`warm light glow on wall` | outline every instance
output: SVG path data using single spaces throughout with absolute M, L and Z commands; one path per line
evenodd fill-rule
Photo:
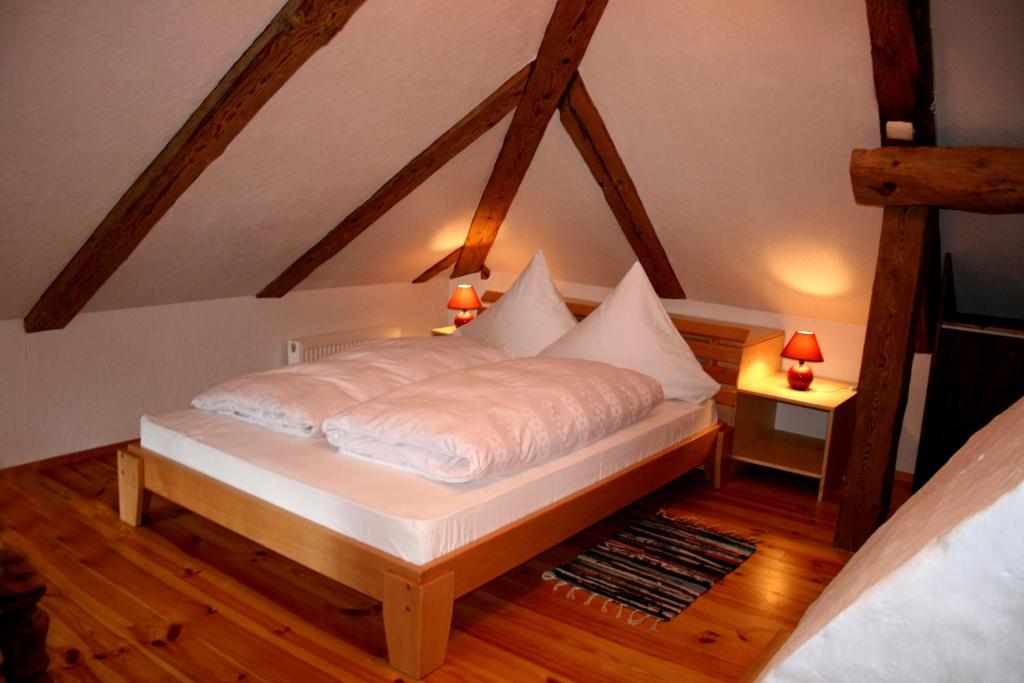
M 779 280 L 791 288 L 799 292 L 823 298 L 832 298 L 841 296 L 851 292 L 852 280 L 846 259 L 834 248 L 825 246 L 818 247 L 804 243 L 789 243 L 772 249 L 767 256 L 767 262 L 770 272 Z
M 449 253 L 462 245 L 465 239 L 472 218 L 472 214 L 467 216 L 463 216 L 447 222 L 444 226 L 435 232 L 431 238 L 429 248 L 434 251 L 443 252 L 442 256 Z

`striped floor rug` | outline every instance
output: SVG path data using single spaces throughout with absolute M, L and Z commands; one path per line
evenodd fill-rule
M 755 552 L 756 545 L 735 535 L 711 529 L 692 519 L 676 519 L 660 511 L 656 516 L 633 525 L 569 562 L 543 574 L 543 579 L 555 581 L 554 590 L 569 586 L 565 596 L 575 600 L 578 591 L 591 594 L 585 601 L 603 600 L 602 612 L 609 612 L 609 604 L 619 618 L 625 613 L 630 624 L 637 625 L 653 618 L 652 630 L 659 623 L 673 619 L 716 583 L 737 568 Z

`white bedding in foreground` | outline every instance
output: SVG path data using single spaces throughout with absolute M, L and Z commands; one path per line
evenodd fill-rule
M 516 470 L 585 446 L 641 418 L 664 399 L 659 382 L 639 372 L 589 360 L 533 357 L 459 370 L 407 385 L 352 407 L 326 420 L 322 427 L 328 441 L 342 451 L 400 467 L 440 481 L 466 482 Z
M 141 418 L 141 445 L 192 469 L 316 523 L 415 564 L 425 564 L 612 475 L 712 425 L 717 420 L 713 400 L 697 405 L 667 400 L 642 419 L 589 446 L 515 473 L 463 484 L 447 484 L 338 452 L 324 439 L 296 439 L 214 413 L 192 409 Z
M 463 338 L 449 337 L 409 337 L 368 343 L 318 361 L 293 365 L 234 378 L 203 392 L 191 401 L 194 407 L 242 419 L 285 434 L 307 438 L 319 435 L 324 419 L 395 388 L 448 371 L 512 358 L 511 352 Z
M 937 474 L 864 544 L 804 615 L 800 623 L 759 680 L 772 683 L 789 683 L 827 681 L 838 683 L 885 682 L 1004 682 L 1024 680 L 1024 401 L 1020 400 L 970 439 Z

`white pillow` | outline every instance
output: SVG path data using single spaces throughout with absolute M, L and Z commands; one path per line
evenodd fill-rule
M 533 356 L 576 326 L 576 320 L 555 287 L 542 251 L 536 251 L 529 263 L 506 293 L 494 304 L 472 321 L 459 328 L 456 333 L 481 343 L 508 349 L 517 357 Z
M 604 302 L 573 329 L 538 355 L 545 356 L 594 360 L 641 372 L 657 380 L 662 386 L 666 399 L 679 399 L 693 403 L 700 403 L 715 395 L 721 387 L 704 370 L 669 318 L 640 264 L 635 263 Z

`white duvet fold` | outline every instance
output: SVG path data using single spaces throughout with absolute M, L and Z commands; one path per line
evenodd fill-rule
M 232 416 L 293 436 L 312 437 L 319 435 L 321 425 L 325 418 L 401 386 L 453 370 L 512 358 L 512 354 L 507 350 L 456 337 L 411 337 L 368 343 L 315 362 L 303 363 L 234 378 L 203 392 L 191 401 L 194 407 Z
M 515 470 L 581 448 L 643 417 L 664 399 L 659 382 L 638 372 L 592 361 L 555 358 L 528 358 L 463 369 L 410 384 L 348 409 L 324 421 L 323 429 L 329 442 L 344 452 L 392 464 L 440 481 L 465 482 Z

